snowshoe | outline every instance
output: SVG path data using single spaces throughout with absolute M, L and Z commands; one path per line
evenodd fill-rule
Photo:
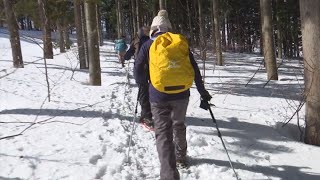
M 142 118 L 141 117 L 140 122 L 143 126 L 144 127 L 150 131 L 154 131 L 154 125 L 152 120 L 146 118 Z

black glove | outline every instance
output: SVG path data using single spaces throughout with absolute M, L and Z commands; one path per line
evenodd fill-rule
M 208 101 L 202 100 L 201 101 L 200 108 L 205 109 L 203 110 L 208 110 L 210 107 L 210 105 Z
M 206 90 L 202 92 L 201 95 L 201 99 L 204 101 L 209 102 L 212 98 L 212 97 L 207 90 Z

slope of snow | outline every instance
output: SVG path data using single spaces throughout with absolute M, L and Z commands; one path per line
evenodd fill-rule
M 124 70 L 119 66 L 111 41 L 101 48 L 102 87 L 86 86 L 89 76 L 87 70 L 79 70 L 75 47 L 66 53 L 60 54 L 55 50 L 55 58 L 47 61 L 51 92 L 51 102 L 48 102 L 41 48 L 33 43 L 22 38 L 22 48 L 25 65 L 24 69 L 12 69 L 12 60 L 9 40 L 6 34 L 0 34 L 0 138 L 18 133 L 35 123 L 21 135 L 13 138 L 0 140 L 0 179 L 31 179 L 56 180 L 60 179 L 83 180 L 91 179 L 122 180 L 159 179 L 159 162 L 156 151 L 154 134 L 137 125 L 133 138 L 133 145 L 130 152 L 130 162 L 127 162 L 127 154 L 134 108 L 136 101 L 137 89 L 132 76 L 132 60 Z M 206 87 L 213 96 L 212 103 L 216 105 L 213 110 L 236 170 L 241 179 L 268 179 L 311 180 L 320 179 L 319 148 L 298 142 L 299 136 L 296 117 L 285 128 L 281 128 L 283 122 L 289 119 L 299 105 L 303 86 L 302 65 L 296 60 L 283 60 L 279 69 L 280 80 L 276 82 L 269 82 L 264 89 L 266 73 L 262 66 L 247 87 L 244 87 L 259 67 L 262 58 L 256 55 L 224 53 L 226 65 L 222 67 L 214 66 L 212 57 L 208 62 L 206 73 Z M 199 108 L 199 95 L 193 86 L 187 116 L 187 126 L 188 154 L 190 158 L 191 167 L 180 171 L 181 179 L 188 180 L 235 179 L 225 153 L 208 112 Z M 301 126 L 303 126 L 304 108 L 299 114 Z M 198 65 L 202 67 L 200 60 Z

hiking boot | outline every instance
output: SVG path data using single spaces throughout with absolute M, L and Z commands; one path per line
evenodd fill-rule
M 140 121 L 141 124 L 145 126 L 143 127 L 145 127 L 149 130 L 154 131 L 154 126 L 153 121 L 147 118 L 141 118 Z
M 186 159 L 185 158 L 183 159 L 177 159 L 176 161 L 176 165 L 178 169 L 188 168 L 186 167 L 188 167 L 188 163 Z

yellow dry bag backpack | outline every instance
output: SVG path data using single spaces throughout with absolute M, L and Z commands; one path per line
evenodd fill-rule
M 154 88 L 161 92 L 169 94 L 173 94 L 182 92 L 188 90 L 192 86 L 194 79 L 194 70 L 190 61 L 189 54 L 189 47 L 186 38 L 181 35 L 177 34 L 170 33 L 166 33 L 157 37 L 152 44 L 150 48 L 149 55 L 150 60 L 149 63 L 150 79 L 152 84 Z

